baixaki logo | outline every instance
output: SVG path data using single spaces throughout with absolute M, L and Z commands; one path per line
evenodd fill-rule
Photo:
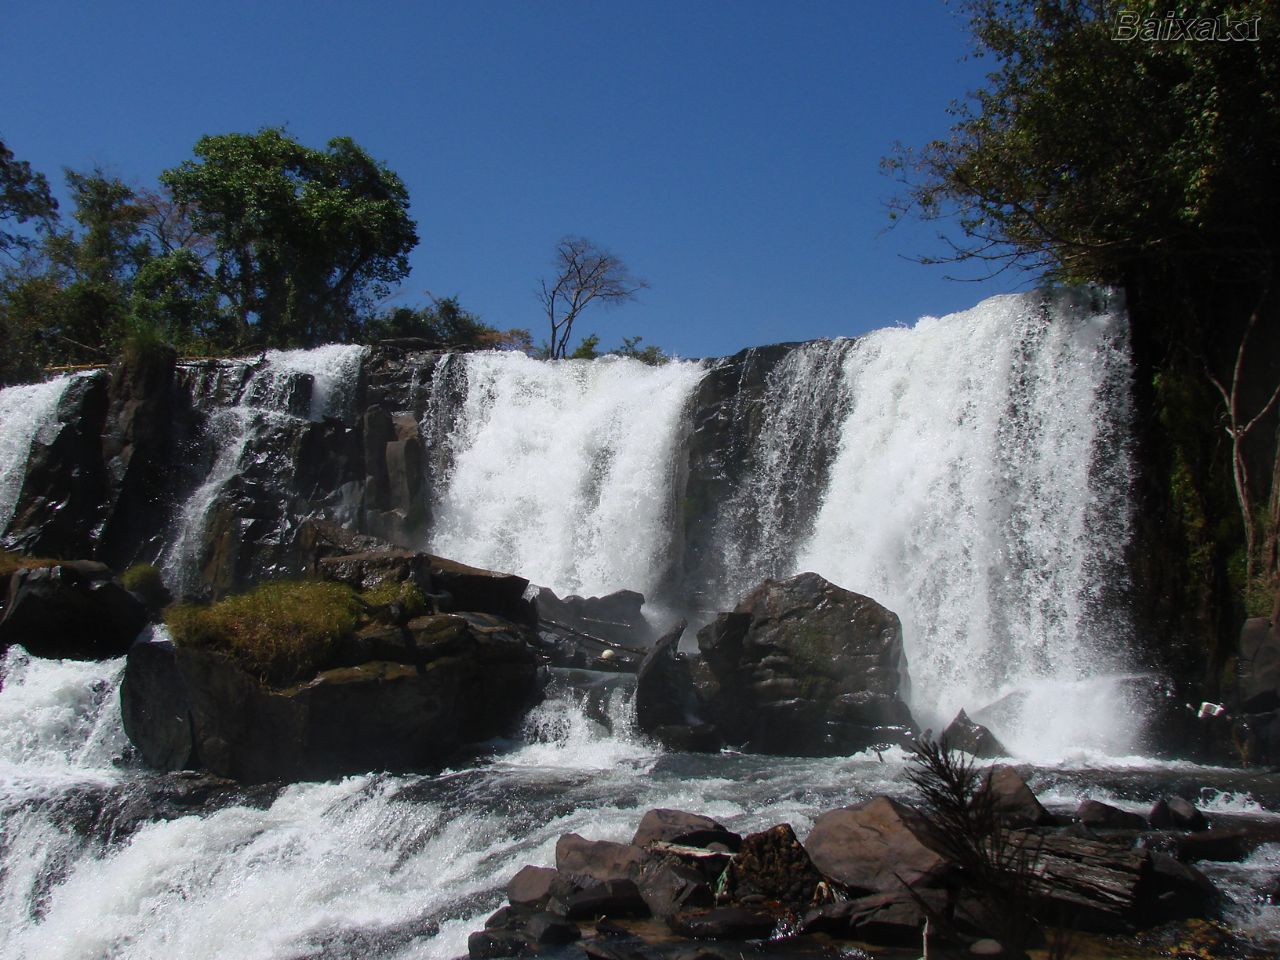
M 1259 41 L 1260 15 L 1249 19 L 1233 20 L 1226 14 L 1215 17 L 1188 16 L 1182 18 L 1169 11 L 1163 17 L 1151 16 L 1144 17 L 1137 13 L 1124 11 L 1118 14 L 1112 35 L 1112 40 L 1169 41 Z

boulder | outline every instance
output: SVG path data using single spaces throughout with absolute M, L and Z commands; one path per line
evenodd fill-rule
M 644 851 L 638 846 L 607 841 L 594 841 L 585 839 L 576 833 L 561 835 L 556 845 L 556 869 L 563 874 L 579 877 L 586 877 L 599 882 L 614 880 L 632 879 L 637 875 L 644 860 Z
M 564 897 L 552 901 L 548 908 L 549 912 L 560 914 L 571 920 L 594 920 L 602 917 L 621 918 L 647 917 L 650 911 L 645 899 L 634 881 L 630 879 L 615 879 L 588 885 Z
M 513 876 L 507 885 L 508 900 L 514 906 L 535 906 L 541 908 L 557 892 L 557 885 L 560 875 L 555 869 L 530 865 L 526 865 Z M 559 891 L 568 896 L 569 890 Z
M 879 796 L 855 806 L 828 811 L 818 818 L 803 844 L 815 867 L 824 875 L 849 888 L 869 892 L 895 892 L 903 886 L 934 888 L 947 885 L 954 871 L 950 863 L 935 847 L 927 824 L 916 810 L 890 798 Z
M 948 895 L 942 891 L 924 889 L 875 894 L 843 903 L 847 935 L 862 942 L 883 946 L 915 946 L 920 944 L 922 927 L 930 912 L 936 916 L 944 913 L 948 905 Z
M 756 896 L 772 901 L 803 904 L 810 903 L 822 878 L 789 824 L 782 824 L 743 838 L 741 847 L 730 863 L 722 883 L 725 895 L 733 900 Z
M 1113 830 L 1146 830 L 1147 820 L 1139 814 L 1128 812 L 1093 799 L 1085 799 L 1078 807 L 1075 816 L 1084 825 L 1092 829 Z
M 712 818 L 682 811 L 660 808 L 647 811 L 642 818 L 632 839 L 632 844 L 642 848 L 656 841 L 699 847 L 708 847 L 715 843 L 724 844 L 727 849 L 736 851 L 741 846 L 742 837 L 728 830 Z
M 130 651 L 120 695 L 125 731 L 147 761 L 163 770 L 196 767 L 244 782 L 325 779 L 372 770 L 428 770 L 448 762 L 461 747 L 508 732 L 537 694 L 537 661 L 531 650 L 509 634 L 485 634 L 463 619 L 463 626 L 435 647 L 417 647 L 413 663 L 379 660 L 325 670 L 307 682 L 281 690 L 265 686 L 223 655 L 165 644 L 138 644 Z
M 767 580 L 746 596 L 731 613 L 722 614 L 698 633 L 698 646 L 716 684 L 704 694 L 705 713 L 726 741 L 751 751 L 792 755 L 844 755 L 873 746 L 908 742 L 913 734 L 911 717 L 902 697 L 905 669 L 900 622 L 897 616 L 873 600 L 835 586 L 816 574 L 804 573 L 783 581 Z
M 985 759 L 1010 755 L 1008 749 L 984 726 L 971 720 L 962 708 L 939 738 L 940 742 L 951 748 Z
M 1241 630 L 1237 663 L 1237 674 L 1239 682 L 1238 708 L 1241 713 L 1269 713 L 1280 708 L 1280 629 L 1267 618 L 1260 617 L 1247 620 Z
M 1209 821 L 1193 804 L 1181 797 L 1174 796 L 1158 800 L 1153 806 L 1147 818 L 1152 828 L 1158 830 L 1174 829 L 1195 832 L 1204 831 L 1209 828 Z
M 984 776 L 978 795 L 989 795 L 995 811 L 1008 827 L 1015 828 L 1055 824 L 1055 819 L 1040 803 L 1033 792 L 1015 768 L 1007 765 L 995 765 Z
M 91 561 L 68 561 L 45 566 L 19 569 L 10 576 L 6 601 L 0 625 L 0 648 L 21 644 L 32 655 L 46 658 L 91 660 L 120 656 L 128 650 L 150 619 L 148 610 L 141 600 L 124 588 L 105 565 Z
M 704 662 L 678 653 L 678 645 L 687 623 L 682 619 L 657 641 L 641 662 L 637 675 L 635 703 L 637 727 L 672 749 L 700 752 L 718 751 L 723 744 L 719 731 L 705 718 L 707 691 L 715 688 L 715 682 Z

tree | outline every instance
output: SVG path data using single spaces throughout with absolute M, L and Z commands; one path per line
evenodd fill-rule
M 885 165 L 905 186 L 891 215 L 910 212 L 960 225 L 958 233 L 943 234 L 947 252 L 926 262 L 977 262 L 994 272 L 1016 264 L 1053 281 L 1094 282 L 1124 287 L 1129 309 L 1143 483 L 1138 577 L 1149 585 L 1152 599 L 1151 627 L 1175 639 L 1169 658 L 1200 665 L 1211 689 L 1232 647 L 1245 596 L 1280 593 L 1273 533 L 1264 584 L 1252 584 L 1258 540 L 1253 504 L 1265 500 L 1255 478 L 1276 478 L 1276 389 L 1280 381 L 1280 285 L 1276 281 L 1280 233 L 1280 28 L 1269 0 L 1188 0 L 1166 17 L 1167 4 L 1148 0 L 971 0 L 963 4 L 979 55 L 993 63 L 984 86 L 954 106 L 951 134 L 916 151 L 901 148 Z M 1272 490 L 1271 530 L 1280 526 L 1280 500 Z
M 562 359 L 566 357 L 574 323 L 585 308 L 595 301 L 612 306 L 634 299 L 638 292 L 648 286 L 645 282 L 632 276 L 622 260 L 585 238 L 568 235 L 558 243 L 554 260 L 556 275 L 552 280 L 541 280 L 538 296 L 548 321 L 550 335 L 547 350 L 550 359 Z
M 441 348 L 452 350 L 497 349 L 525 349 L 529 342 L 528 330 L 518 329 L 501 331 L 485 323 L 475 314 L 462 308 L 456 297 L 433 298 L 430 305 L 423 307 L 401 306 L 370 319 L 363 327 L 362 335 L 365 340 L 379 340 L 403 338 L 424 339 Z
M 18 161 L 12 151 L 0 139 L 0 252 L 15 260 L 18 253 L 31 249 L 34 244 L 33 238 L 6 230 L 7 221 L 22 224 L 34 220 L 48 227 L 57 217 L 57 203 L 50 192 L 47 180 L 42 173 L 34 172 L 28 161 Z
M 417 243 L 416 225 L 408 214 L 408 193 L 399 177 L 346 137 L 332 138 L 323 151 L 306 148 L 276 127 L 254 133 L 202 137 L 194 147 L 195 158 L 162 173 L 161 182 L 172 191 L 174 201 L 189 208 L 192 226 L 214 240 L 213 275 L 219 293 L 229 301 L 238 320 L 237 340 L 241 346 L 255 341 L 272 345 L 314 344 L 325 339 L 348 339 L 370 314 L 374 303 L 409 272 L 408 254 Z

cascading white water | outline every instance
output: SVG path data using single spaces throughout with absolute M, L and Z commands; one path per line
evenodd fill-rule
M 731 498 L 719 507 L 712 542 L 718 550 L 722 581 L 716 588 L 722 605 L 727 608 L 762 580 L 792 573 L 796 547 L 808 537 L 815 519 L 813 499 L 821 493 L 820 474 L 835 439 L 824 428 L 834 420 L 838 423 L 847 398 L 843 382 L 843 359 L 853 341 L 840 339 L 807 342 L 790 351 L 769 373 L 761 403 L 763 420 L 749 455 L 750 470 Z
M 446 441 L 450 453 L 447 477 L 436 479 L 438 495 L 430 547 L 437 553 L 491 569 L 512 570 L 560 593 L 601 594 L 627 587 L 650 595 L 670 558 L 670 521 L 676 477 L 674 459 L 686 403 L 705 370 L 698 364 L 680 361 L 654 368 L 626 358 L 543 363 L 515 353 L 485 352 L 465 357 L 466 392 Z
M 1025 755 L 1053 754 L 1079 746 L 1124 750 L 1125 717 L 1117 697 L 1096 698 L 1087 680 L 1119 665 L 1128 641 L 1122 620 L 1098 603 L 1116 572 L 1129 528 L 1128 454 L 1123 442 L 1130 376 L 1123 311 L 1083 293 L 996 297 L 965 313 L 868 334 L 849 352 L 845 372 L 850 405 L 823 505 L 796 565 L 879 600 L 902 617 L 913 689 L 912 707 L 921 723 L 944 724 L 963 706 L 971 711 L 1015 690 L 1029 696 L 1016 724 L 997 731 L 1015 751 Z
M 193 386 L 196 406 L 207 414 L 206 434 L 216 451 L 209 473 L 178 511 L 162 564 L 169 586 L 181 591 L 196 587 L 198 555 L 211 508 L 229 481 L 241 471 L 246 452 L 265 430 L 285 424 L 301 414 L 316 422 L 327 416 L 350 416 L 361 362 L 368 348 L 350 345 L 330 345 L 307 350 L 267 351 L 258 363 L 247 367 L 240 364 L 206 370 Z M 296 408 L 295 396 L 303 377 L 310 380 L 309 397 L 305 411 Z
M 12 518 L 21 489 L 25 466 L 32 442 L 43 428 L 54 422 L 60 401 L 74 378 L 68 375 L 58 377 L 42 383 L 9 387 L 0 389 L 0 533 Z

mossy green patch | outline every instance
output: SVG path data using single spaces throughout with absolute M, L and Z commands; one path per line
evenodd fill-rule
M 361 595 L 364 602 L 372 606 L 381 606 L 397 603 L 401 605 L 407 617 L 416 617 L 428 611 L 427 600 L 421 589 L 415 582 L 407 581 L 385 581 L 364 591 Z
M 363 605 L 356 591 L 344 584 L 321 582 L 285 582 L 267 583 L 247 592 L 207 606 L 180 604 L 170 608 L 164 617 L 175 642 L 180 646 L 224 653 L 265 682 L 281 687 L 316 674 L 329 662 L 335 645 L 357 628 Z

